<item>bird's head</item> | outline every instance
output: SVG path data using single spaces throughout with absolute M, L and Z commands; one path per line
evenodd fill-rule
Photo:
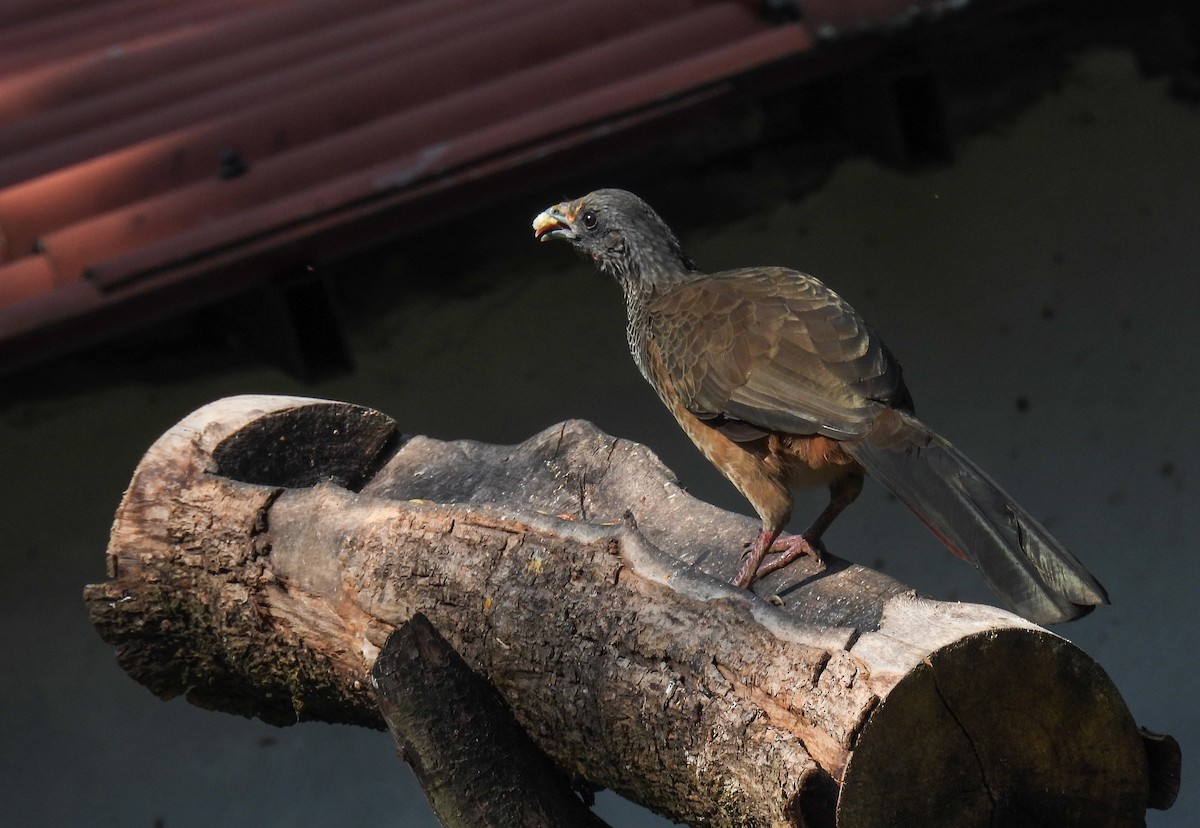
M 634 194 L 619 189 L 601 189 L 574 200 L 560 203 L 541 212 L 533 221 L 534 236 L 541 241 L 553 238 L 564 239 L 590 258 L 603 271 L 615 277 L 627 287 L 661 287 L 687 278 L 695 267 L 670 229 L 651 207 Z

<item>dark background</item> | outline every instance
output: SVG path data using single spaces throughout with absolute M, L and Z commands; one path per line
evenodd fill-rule
M 656 204 L 704 269 L 778 263 L 819 275 L 863 312 L 901 360 L 922 417 L 964 449 L 1055 531 L 1109 588 L 1114 605 L 1058 630 L 1107 669 L 1140 724 L 1178 737 L 1185 754 L 1183 791 L 1173 811 L 1149 814 L 1150 826 L 1192 826 L 1200 819 L 1200 777 L 1189 757 L 1200 743 L 1195 606 L 1200 585 L 1196 488 L 1200 457 L 1196 412 L 1200 407 L 1200 115 L 1160 78 L 1145 78 L 1128 50 L 1098 47 L 1065 59 L 1049 83 L 954 147 L 954 161 L 899 171 L 865 155 L 849 154 L 816 177 L 781 143 L 761 142 L 703 164 L 614 167 L 568 186 L 517 197 L 426 235 L 340 262 L 326 272 L 342 310 L 355 370 L 307 384 L 261 360 L 222 308 L 6 378 L 0 408 L 4 577 L 0 581 L 0 788 L 0 823 L 15 825 L 208 826 L 435 825 L 423 798 L 386 734 L 311 723 L 282 729 L 157 699 L 127 678 L 88 623 L 80 596 L 83 584 L 101 580 L 108 527 L 130 473 L 149 444 L 184 415 L 211 400 L 235 393 L 296 393 L 368 404 L 396 418 L 403 431 L 514 443 L 559 420 L 578 416 L 655 449 L 697 496 L 746 513 L 750 509 L 689 444 L 637 373 L 627 353 L 620 291 L 562 246 L 533 244 L 528 223 L 545 206 L 598 186 L 629 186 Z M 885 570 L 933 597 L 949 600 L 991 601 L 975 572 L 949 555 L 903 509 L 872 485 L 826 537 L 835 554 Z M 601 814 L 618 825 L 663 824 L 609 795 L 600 795 Z M 799 497 L 794 529 L 805 526 L 824 494 Z

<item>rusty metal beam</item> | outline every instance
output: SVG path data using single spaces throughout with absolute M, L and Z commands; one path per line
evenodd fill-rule
M 332 175 L 357 158 L 353 127 L 453 94 L 594 43 L 621 36 L 656 23 L 671 24 L 693 5 L 685 0 L 628 1 L 600 4 L 579 0 L 560 3 L 548 12 L 541 0 L 507 0 L 482 7 L 457 0 L 413 6 L 427 15 L 429 5 L 444 15 L 407 19 L 397 35 L 234 88 L 188 100 L 183 104 L 0 161 L 0 182 L 21 182 L 0 190 L 0 252 L 8 261 L 28 253 L 37 238 L 71 224 L 206 179 L 215 184 L 218 157 L 223 149 L 234 148 L 251 165 L 325 137 L 348 142 L 344 151 L 332 149 Z M 511 87 L 487 96 L 477 95 L 466 117 L 503 110 L 515 93 Z M 722 13 L 752 20 L 749 14 L 726 5 Z M 80 156 L 90 159 L 64 168 L 63 164 Z M 228 181 L 221 191 L 238 190 Z M 24 180 L 46 169 L 54 172 Z
M 505 30 L 510 38 L 458 41 L 466 74 L 455 93 L 309 144 L 256 163 L 247 175 L 227 181 L 210 178 L 42 235 L 38 243 L 65 280 L 78 279 L 90 265 L 205 227 L 235 220 L 237 212 L 284 199 L 295 192 L 401 155 L 414 154 L 433 164 L 450 138 L 485 127 L 499 120 L 539 109 L 550 102 L 572 98 L 638 74 L 669 65 L 765 28 L 755 17 L 739 6 L 724 4 L 704 6 L 695 12 L 623 33 L 620 27 L 645 22 L 644 0 L 626 0 L 630 13 L 615 21 L 611 4 L 584 3 L 558 7 Z M 496 66 L 519 58 L 528 66 L 490 81 L 482 80 Z M 561 56 L 543 63 L 532 60 L 552 47 Z M 612 36 L 592 47 L 585 46 L 602 32 Z M 592 25 L 564 28 L 583 19 Z
M 193 0 L 184 4 L 173 0 L 114 0 L 62 14 L 38 19 L 0 31 L 0 73 L 13 72 L 44 63 L 48 59 L 73 55 L 93 55 L 92 60 L 101 59 L 113 49 L 136 47 L 143 42 L 186 38 L 189 27 L 245 10 L 249 7 L 283 2 L 283 0 Z
M 101 56 L 88 52 L 53 59 L 47 53 L 29 70 L 6 74 L 0 86 L 0 154 L 9 154 L 121 119 L 151 107 L 174 102 L 265 71 L 324 54 L 368 36 L 377 38 L 397 25 L 405 25 L 414 8 L 396 8 L 395 0 L 300 0 L 296 3 L 245 9 L 235 15 L 227 15 L 188 28 L 185 36 L 134 48 L 128 43 Z M 423 3 L 420 8 L 433 7 L 437 4 Z

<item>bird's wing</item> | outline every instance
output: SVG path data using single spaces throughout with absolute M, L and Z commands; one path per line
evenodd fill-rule
M 666 378 L 689 411 L 720 426 L 743 427 L 797 434 L 819 433 L 842 439 L 862 436 L 883 406 L 912 407 L 898 364 L 880 340 L 848 304 L 819 281 L 799 272 L 777 268 L 750 268 L 703 277 L 656 296 L 646 309 L 647 349 L 654 350 Z

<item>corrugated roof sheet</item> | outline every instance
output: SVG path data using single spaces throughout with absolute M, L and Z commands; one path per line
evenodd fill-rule
M 801 3 L 803 20 L 769 23 L 759 3 L 686 0 L 425 0 L 108 0 L 11 0 L 0 9 L 0 368 L 15 365 L 130 324 L 228 296 L 309 258 L 398 233 L 405 223 L 447 217 L 455 208 L 448 194 L 511 186 L 515 176 L 547 169 L 558 153 L 697 109 L 734 92 L 733 80 L 763 74 L 813 50 L 813 31 L 838 29 L 947 5 L 879 0 Z

